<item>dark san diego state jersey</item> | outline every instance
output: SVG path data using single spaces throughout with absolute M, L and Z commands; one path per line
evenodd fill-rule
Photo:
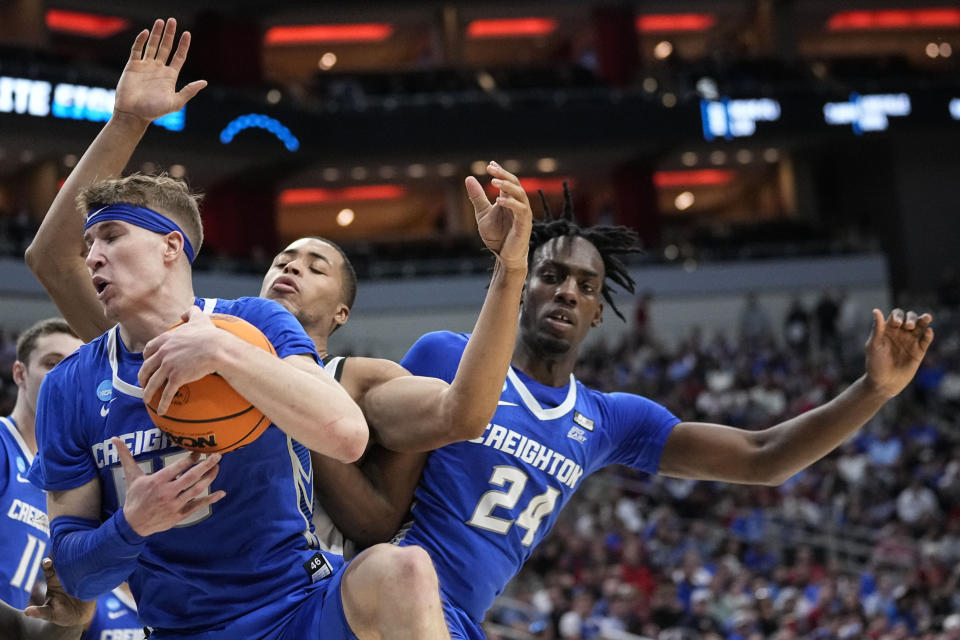
M 193 514 L 173 528 L 150 536 L 128 581 L 139 607 L 139 620 L 146 626 L 189 633 L 216 628 L 255 610 L 267 629 L 306 597 L 313 587 L 309 565 L 318 548 L 312 526 L 313 479 L 308 450 L 272 424 L 254 443 L 223 455 L 210 491 L 225 490 L 225 498 L 205 510 Z M 145 472 L 154 472 L 190 454 L 169 440 L 149 419 L 137 381 L 143 355 L 126 350 L 116 327 L 69 356 L 47 375 L 41 387 L 36 426 L 40 452 L 29 472 L 30 480 L 52 492 L 75 488 L 97 477 L 101 486 L 101 518 L 105 520 L 119 508 L 125 495 L 124 473 L 110 438 L 121 437 Z M 276 302 L 255 297 L 235 300 L 198 300 L 204 311 L 237 315 L 262 330 L 281 358 L 300 353 L 317 358 L 314 346 L 294 317 Z
M 398 534 L 397 544 L 422 546 L 435 563 L 442 592 L 477 623 L 555 523 L 559 513 L 586 476 L 607 465 L 618 463 L 656 474 L 665 440 L 678 419 L 663 407 L 640 396 L 621 393 L 605 394 L 586 388 L 571 376 L 569 385 L 559 388 L 543 386 L 511 367 L 495 414 L 482 437 L 440 448 L 429 455 L 415 497 L 411 523 Z M 469 336 L 440 331 L 422 337 L 400 363 L 412 373 L 452 381 Z
M 0 599 L 14 607 L 21 609 L 27 605 L 36 579 L 39 574 L 41 561 L 49 544 L 49 529 L 46 511 L 46 497 L 44 491 L 30 483 L 26 476 L 33 457 L 12 419 L 8 417 L 0 417 L 0 510 Z

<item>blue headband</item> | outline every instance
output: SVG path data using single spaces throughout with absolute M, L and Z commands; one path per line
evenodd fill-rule
M 123 203 L 115 203 L 88 213 L 84 227 L 84 232 L 95 224 L 112 220 L 117 220 L 126 222 L 156 233 L 166 234 L 174 231 L 180 233 L 184 241 L 183 250 L 191 264 L 195 258 L 195 252 L 187 235 L 175 222 L 151 209 Z

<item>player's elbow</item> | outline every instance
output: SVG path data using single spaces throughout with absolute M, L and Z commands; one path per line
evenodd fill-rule
M 496 410 L 496 405 L 486 406 L 475 406 L 475 403 L 469 403 L 447 402 L 440 418 L 444 428 L 442 429 L 447 435 L 449 443 L 471 440 L 482 436 L 487 428 Z
M 745 476 L 742 482 L 748 484 L 767 486 L 780 486 L 794 474 L 783 463 L 770 443 L 756 443 L 742 466 Z
M 36 275 L 39 277 L 42 271 L 42 262 L 40 259 L 41 249 L 38 245 L 35 238 L 26 249 L 24 253 L 24 260 L 29 269 Z
M 369 435 L 369 429 L 361 413 L 357 411 L 355 416 L 346 416 L 331 424 L 329 431 L 333 433 L 336 440 L 336 444 L 328 455 L 341 463 L 353 463 L 361 458 L 367 447 Z

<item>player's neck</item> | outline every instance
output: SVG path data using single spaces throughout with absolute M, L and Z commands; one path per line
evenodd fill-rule
M 568 385 L 570 376 L 573 371 L 576 360 L 576 350 L 563 354 L 546 354 L 532 350 L 523 340 L 519 339 L 516 344 L 512 361 L 512 365 L 534 380 L 545 385 L 555 387 L 562 387 Z
M 190 306 L 194 304 L 195 298 L 192 289 L 165 296 L 159 296 L 146 308 L 139 309 L 135 315 L 122 319 L 119 324 L 120 336 L 126 349 L 131 352 L 138 353 L 142 351 L 147 342 L 169 329 L 175 324 L 182 320 L 182 314 L 189 310 Z
M 317 352 L 321 359 L 326 358 L 328 354 L 327 347 L 328 336 L 315 333 L 311 333 L 310 336 L 315 345 Z
M 18 399 L 10 416 L 16 424 L 17 429 L 31 453 L 36 456 L 37 450 L 35 431 L 35 415 L 27 406 L 21 395 L 18 395 Z

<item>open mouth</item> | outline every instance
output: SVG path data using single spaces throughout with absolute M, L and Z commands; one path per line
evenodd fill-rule
M 555 323 L 569 326 L 573 326 L 574 323 L 571 316 L 564 312 L 560 311 L 556 311 L 547 315 L 547 319 L 552 321 Z
M 102 296 L 110 284 L 111 283 L 104 278 L 96 277 L 93 280 L 93 284 L 97 293 L 98 297 Z

